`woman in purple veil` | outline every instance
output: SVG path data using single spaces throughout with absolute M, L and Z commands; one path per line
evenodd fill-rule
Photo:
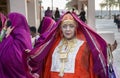
M 30 49 L 31 51 L 32 47 L 30 36 L 30 32 L 28 24 L 25 17 L 21 14 L 13 12 L 13 13 L 8 14 L 8 18 L 11 22 L 12 24 L 11 26 L 7 28 L 6 36 L 3 40 L 0 45 L 0 78 L 33 78 L 30 73 L 28 68 L 27 61 L 27 56 L 25 51 L 26 49 Z
M 27 53 L 30 55 L 31 59 L 29 62 L 30 65 L 32 69 L 31 73 L 36 74 L 36 75 L 41 73 L 38 73 L 41 71 L 41 67 L 42 67 L 43 62 L 42 60 L 40 64 L 39 59 L 40 58 L 36 58 L 36 61 L 34 58 L 34 61 L 31 61 L 33 58 L 34 57 L 38 55 L 39 55 L 40 52 L 39 52 L 35 52 L 38 50 L 39 51 L 40 47 L 41 49 L 46 46 L 46 52 L 44 49 L 45 52 L 41 55 L 43 59 L 45 58 L 47 53 L 50 48 L 49 46 L 51 46 L 52 41 L 50 41 L 54 39 L 53 38 L 52 36 L 55 34 L 50 35 L 48 35 L 50 31 L 53 31 L 51 30 L 55 27 L 56 23 L 51 17 L 49 17 L 45 16 L 42 21 L 40 26 L 42 27 L 39 27 L 39 32 L 40 36 L 36 42 L 34 46 L 34 47 L 31 52 Z M 37 63 L 34 62 L 37 61 Z M 47 40 L 45 39 L 48 38 Z M 45 42 L 46 40 L 46 44 Z M 40 67 L 40 71 L 39 69 Z M 48 37 L 49 36 L 49 39 Z M 42 73 L 41 74 L 42 76 Z
M 60 78 L 58 77 L 65 78 L 74 78 L 72 77 L 79 78 L 108 78 L 107 67 L 107 45 L 106 41 L 102 38 L 88 26 L 86 24 L 79 20 L 79 18 L 75 15 L 69 12 L 65 13 L 57 23 L 58 24 L 52 25 L 50 26 L 53 27 L 45 31 L 47 32 L 42 33 L 36 44 L 35 48 L 31 51 L 29 55 L 31 56 L 31 61 L 30 59 L 29 63 L 33 70 L 33 73 L 38 73 L 40 76 L 40 78 Z M 72 19 L 73 24 L 77 25 L 76 32 L 75 32 L 78 39 L 78 40 L 82 40 L 86 42 L 87 42 L 87 44 L 88 48 L 82 48 L 90 51 L 88 52 L 86 52 L 92 56 L 88 59 L 88 60 L 92 60 L 89 62 L 91 63 L 87 65 L 89 66 L 87 67 L 84 66 L 88 66 L 84 64 L 87 60 L 86 61 L 87 57 L 87 53 L 84 57 L 78 57 L 78 59 L 85 58 L 82 65 L 80 64 L 82 67 L 80 71 L 79 69 L 73 69 L 76 71 L 81 72 L 81 73 L 73 72 L 72 73 L 66 72 L 68 70 L 65 69 L 63 64 L 62 70 L 63 69 L 66 70 L 66 71 L 61 71 L 61 69 L 58 70 L 54 69 L 54 65 L 52 65 L 52 64 L 55 59 L 52 59 L 52 54 L 54 54 L 54 50 L 56 50 L 56 48 L 62 39 L 63 37 L 63 35 L 61 31 L 61 26 L 66 19 L 67 24 L 68 22 L 69 24 Z M 83 73 L 85 70 L 82 70 L 82 69 L 87 68 L 91 68 L 87 70 L 86 71 L 90 73 L 87 74 Z M 81 68 L 77 65 L 79 65 L 79 63 L 80 62 L 74 61 L 78 63 L 76 64 L 74 65 L 79 68 Z M 83 51 L 78 51 L 78 55 L 79 54 Z M 61 58 L 63 58 L 62 55 L 61 53 Z M 70 73 L 72 75 L 70 77 Z M 69 58 L 67 57 L 66 57 L 64 58 Z M 83 54 L 84 56 L 84 51 Z M 58 59 L 60 58 L 59 56 Z M 70 16 L 70 20 L 69 18 Z M 58 65 L 59 67 L 59 64 Z

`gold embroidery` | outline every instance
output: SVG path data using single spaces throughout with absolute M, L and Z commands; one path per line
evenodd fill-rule
M 62 39 L 61 45 L 57 48 L 60 50 L 58 50 L 60 62 L 61 62 L 61 66 L 59 76 L 62 77 L 64 76 L 64 72 L 65 62 L 69 61 L 68 60 L 68 54 L 72 52 L 73 52 L 76 42 L 77 44 L 77 39 L 75 38 L 71 40 Z

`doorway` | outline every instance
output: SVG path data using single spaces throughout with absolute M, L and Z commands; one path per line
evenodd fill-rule
M 0 12 L 1 12 L 6 15 L 7 15 L 9 10 L 8 6 L 9 2 L 8 0 L 0 0 Z

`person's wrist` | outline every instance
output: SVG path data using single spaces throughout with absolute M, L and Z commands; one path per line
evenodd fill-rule
M 7 27 L 5 26 L 4 25 L 3 30 L 7 30 Z

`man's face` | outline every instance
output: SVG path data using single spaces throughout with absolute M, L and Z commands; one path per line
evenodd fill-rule
M 76 24 L 69 22 L 70 23 L 66 23 L 62 24 L 61 29 L 63 33 L 63 36 L 67 39 L 69 40 L 75 37 Z

